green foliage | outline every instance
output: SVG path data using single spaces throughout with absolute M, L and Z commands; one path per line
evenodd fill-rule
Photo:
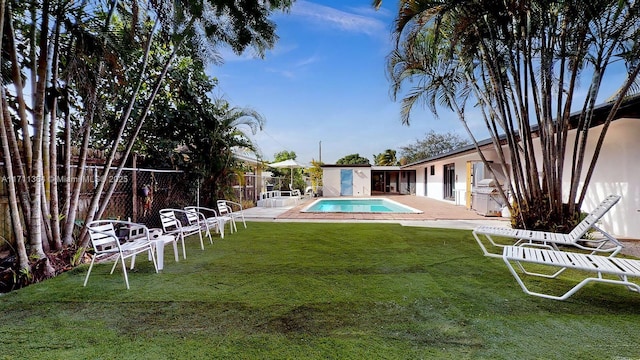
M 306 186 L 306 183 L 303 178 L 304 172 L 304 168 L 296 168 L 292 169 L 284 168 L 275 168 L 269 167 L 268 171 L 272 173 L 273 177 L 281 178 L 282 179 L 281 183 L 275 184 L 277 190 L 290 190 L 289 187 L 292 180 L 293 183 L 293 189 L 297 189 L 303 192 Z M 279 162 L 291 159 L 294 160 L 297 158 L 296 152 L 284 150 L 274 154 L 274 162 Z M 293 179 L 291 180 L 292 175 Z
M 137 359 L 184 358 L 277 359 L 599 359 L 640 357 L 640 349 L 634 345 L 640 316 L 637 311 L 638 295 L 620 286 L 588 286 L 564 303 L 524 295 L 501 261 L 483 257 L 468 231 L 381 224 L 274 223 L 254 222 L 201 251 L 197 239 L 187 238 L 187 261 L 174 262 L 171 256 L 165 258 L 165 269 L 157 275 L 144 255 L 137 259 L 135 270 L 130 272 L 131 289 L 126 291 L 120 268 L 110 276 L 111 262 L 96 265 L 86 288 L 82 286 L 88 265 L 54 278 L 2 296 L 0 318 L 4 358 L 53 359 L 133 358 Z M 539 283 L 546 290 L 569 287 L 579 276 L 566 272 L 557 279 Z
M 401 0 L 395 20 L 394 39 L 395 47 L 388 57 L 387 71 L 390 78 L 392 97 L 401 99 L 401 121 L 409 125 L 412 111 L 417 105 L 426 106 L 436 117 L 442 109 L 451 110 L 474 143 L 479 143 L 474 134 L 490 139 L 493 145 L 487 153 L 510 167 L 505 184 L 529 228 L 573 219 L 591 188 L 590 183 L 610 124 L 629 96 L 637 94 L 640 70 L 637 60 L 640 56 L 640 43 L 637 30 L 640 25 L 640 15 L 636 2 L 603 0 L 586 2 L 564 1 L 481 1 L 473 0 L 447 1 Z M 607 98 L 607 106 L 596 110 L 599 99 Z M 543 199 L 548 199 L 546 209 L 540 209 Z M 564 206 L 562 201 L 579 206 Z M 378 7 L 382 1 L 376 0 L 373 5 Z M 577 109 L 579 116 L 570 114 Z M 567 136 L 570 130 L 576 135 Z M 611 69 L 627 69 L 619 72 Z
M 398 165 L 398 162 L 396 158 L 396 151 L 391 149 L 386 149 L 385 152 L 375 155 L 373 155 L 374 159 L 374 164 L 380 166 L 391 166 Z
M 470 144 L 468 140 L 463 138 L 456 133 L 450 132 L 439 134 L 432 130 L 426 134 L 423 139 L 417 139 L 415 143 L 401 147 L 400 149 L 401 157 L 405 159 L 407 163 L 412 163 L 418 161 L 423 160 L 455 150 Z
M 561 212 L 549 211 L 548 199 L 543 198 L 538 201 L 531 204 L 525 203 L 520 206 L 516 203 L 512 204 L 511 221 L 512 228 L 547 231 L 561 233 L 569 233 L 583 218 L 585 214 L 578 211 L 568 211 L 569 205 L 563 204 Z
M 314 193 L 318 193 L 318 189 L 323 186 L 323 170 L 321 166 L 325 164 L 319 161 L 313 160 L 311 162 L 312 166 L 307 170 L 310 178 L 312 189 Z
M 366 164 L 370 164 L 370 163 L 369 159 L 362 157 L 358 154 L 357 153 L 355 154 L 351 154 L 339 159 L 336 163 L 336 164 L 341 165 L 351 165 Z

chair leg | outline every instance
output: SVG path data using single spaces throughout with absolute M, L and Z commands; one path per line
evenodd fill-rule
M 153 261 L 155 272 L 158 273 L 158 264 L 154 251 L 155 249 L 151 246 L 149 246 L 148 253 L 151 257 Z M 164 246 L 162 246 L 162 247 L 164 251 Z
M 201 245 L 201 249 L 204 250 L 205 250 L 204 245 L 202 233 L 202 231 L 199 231 L 198 233 Z
M 96 257 L 95 254 L 92 258 L 89 269 L 88 269 L 87 273 L 83 286 L 85 286 L 86 287 L 90 273 L 91 273 L 93 265 L 94 265 L 95 257 Z
M 124 256 L 123 258 L 121 254 L 119 257 L 119 259 L 120 257 L 123 264 L 122 269 L 123 267 L 123 273 L 127 289 L 130 289 L 130 287 L 129 285 L 127 271 Z M 117 260 L 116 263 L 117 265 Z M 115 266 L 114 267 L 115 269 Z
M 177 239 L 175 239 L 172 241 L 172 245 L 174 250 L 175 261 L 178 262 L 179 260 L 179 255 L 177 243 Z M 163 245 L 164 247 L 164 244 Z
M 110 272 L 110 274 L 114 274 L 113 273 L 117 265 L 120 260 L 120 256 L 118 256 L 115 261 Z M 123 267 L 126 268 L 126 263 L 125 265 L 124 259 L 122 259 L 123 263 Z
M 186 250 L 184 238 L 183 234 L 180 234 L 180 239 L 182 243 L 183 257 L 185 260 L 186 258 Z
M 209 224 L 206 224 L 206 235 L 209 239 L 210 240 L 210 244 L 213 244 L 212 236 L 211 234 L 211 230 Z

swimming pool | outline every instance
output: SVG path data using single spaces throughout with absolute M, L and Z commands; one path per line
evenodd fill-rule
M 304 212 L 332 213 L 421 213 L 423 212 L 412 208 L 391 200 L 382 198 L 378 199 L 370 199 L 372 198 L 362 199 L 347 198 L 343 199 L 321 199 L 317 200 L 301 211 Z

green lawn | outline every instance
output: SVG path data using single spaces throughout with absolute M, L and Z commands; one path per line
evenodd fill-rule
M 0 359 L 423 359 L 621 359 L 640 358 L 640 296 L 619 286 L 589 285 L 564 303 L 524 295 L 501 260 L 483 257 L 470 231 L 421 228 L 387 224 L 265 223 L 258 221 L 200 251 L 197 239 L 188 239 L 187 259 L 175 264 L 171 248 L 167 248 L 165 270 L 156 275 L 145 257 L 138 258 L 136 270 L 130 273 L 131 290 L 126 290 L 120 269 L 109 276 L 110 263 L 96 265 L 86 288 L 82 286 L 87 264 L 53 279 L 0 297 Z M 545 290 L 560 291 L 571 285 L 576 275 L 567 273 L 559 279 L 540 282 Z

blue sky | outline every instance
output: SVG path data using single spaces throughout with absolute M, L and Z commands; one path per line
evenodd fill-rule
M 397 5 L 396 1 L 386 1 L 378 12 L 371 7 L 371 0 L 330 1 L 326 0 L 307 1 L 297 0 L 289 14 L 275 14 L 273 19 L 277 25 L 278 42 L 274 48 L 267 52 L 264 59 L 257 58 L 249 51 L 241 56 L 235 56 L 229 51 L 221 51 L 225 64 L 209 67 L 209 74 L 218 78 L 219 83 L 216 96 L 223 97 L 235 106 L 252 108 L 267 118 L 264 130 L 253 137 L 266 160 L 273 160 L 275 153 L 285 150 L 295 152 L 299 161 L 308 163 L 313 159 L 319 159 L 320 141 L 323 163 L 334 163 L 343 156 L 356 153 L 373 161 L 373 155 L 389 149 L 399 150 L 401 146 L 413 143 L 432 129 L 437 132 L 453 131 L 466 136 L 456 117 L 450 113 L 442 113 L 438 119 L 426 110 L 416 109 L 410 128 L 400 123 L 400 103 L 393 102 L 389 94 L 389 83 L 385 74 L 385 59 L 392 48 L 391 31 Z
M 453 132 L 468 138 L 456 115 L 448 110 L 439 111 L 438 119 L 429 111 L 419 106 L 412 111 L 411 126 L 402 125 L 400 121 L 400 103 L 392 101 L 389 91 L 389 83 L 385 73 L 386 58 L 392 49 L 391 31 L 397 10 L 397 1 L 384 1 L 383 7 L 376 12 L 371 5 L 372 0 L 297 0 L 289 13 L 273 15 L 279 40 L 273 49 L 267 52 L 264 59 L 259 59 L 249 51 L 238 57 L 229 50 L 220 52 L 225 64 L 209 67 L 209 75 L 219 78 L 216 96 L 223 97 L 235 106 L 252 108 L 267 118 L 264 130 L 253 137 L 266 161 L 273 161 L 275 153 L 285 150 L 295 152 L 299 161 L 307 163 L 320 157 L 319 150 L 321 141 L 322 161 L 330 164 L 347 155 L 357 153 L 373 162 L 373 155 L 392 149 L 399 151 L 401 146 L 412 144 L 432 130 L 438 133 Z M 611 95 L 622 82 L 625 74 L 624 67 L 610 67 L 607 80 L 600 92 L 599 103 Z M 474 109 L 468 107 L 466 117 L 472 131 L 479 141 L 489 136 L 480 116 L 474 116 Z M 590 80 L 586 75 L 584 87 L 576 91 L 573 106 L 580 107 Z

